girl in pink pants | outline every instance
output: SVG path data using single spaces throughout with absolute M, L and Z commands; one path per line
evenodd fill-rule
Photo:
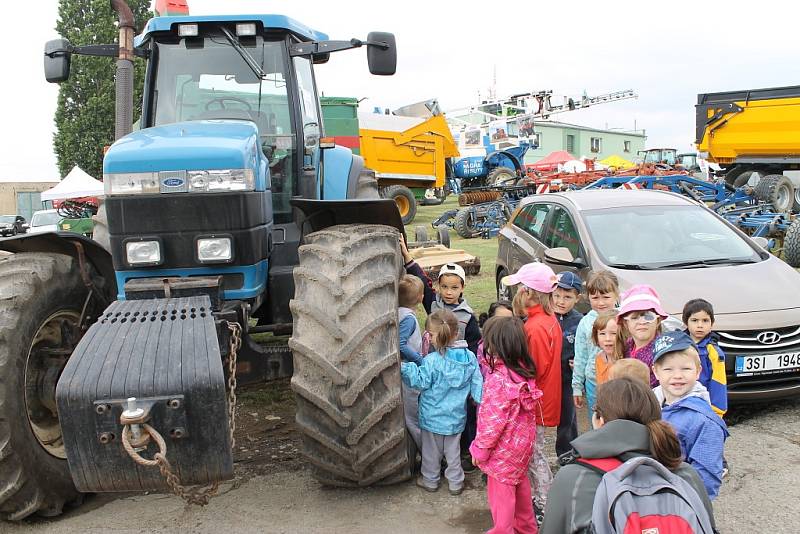
M 489 371 L 485 377 L 483 399 L 478 414 L 477 435 L 470 448 L 474 463 L 488 476 L 487 497 L 495 526 L 488 533 L 506 533 L 539 534 L 532 506 L 531 487 L 527 474 L 536 435 L 535 410 L 542 393 L 536 385 L 534 364 L 528 353 L 528 346 L 522 323 L 517 317 L 491 317 L 484 326 L 483 339 Z

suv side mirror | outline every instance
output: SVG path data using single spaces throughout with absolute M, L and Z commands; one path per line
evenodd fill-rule
M 367 56 L 370 73 L 374 75 L 393 75 L 396 71 L 397 54 L 396 53 L 396 42 L 394 34 L 386 32 L 370 32 L 367 37 L 368 46 L 367 49 Z
M 49 41 L 45 44 L 44 57 L 44 68 L 46 80 L 51 83 L 59 83 L 65 81 L 69 78 L 71 54 L 72 47 L 70 43 L 67 39 L 57 39 Z
M 568 248 L 564 247 L 556 247 L 545 250 L 544 255 L 546 261 L 556 265 L 561 265 L 572 266 L 581 268 L 586 266 L 585 262 L 579 258 L 574 258 Z

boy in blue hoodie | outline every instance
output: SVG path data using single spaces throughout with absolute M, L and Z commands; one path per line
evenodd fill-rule
M 702 368 L 699 381 L 708 391 L 712 408 L 718 416 L 723 417 L 727 410 L 727 381 L 725 367 L 725 355 L 718 343 L 718 336 L 712 330 L 714 323 L 714 313 L 712 305 L 706 300 L 697 298 L 689 301 L 684 306 L 682 314 L 683 323 L 687 326 L 686 332 L 695 344 L 698 350 Z
M 700 356 L 690 337 L 684 332 L 675 331 L 659 336 L 654 343 L 653 371 L 661 384 L 653 390 L 662 405 L 662 418 L 675 428 L 686 462 L 697 470 L 712 500 L 717 496 L 722 479 L 724 442 L 728 435 L 727 427 L 721 418 L 712 410 L 707 389 L 698 382 L 701 372 Z

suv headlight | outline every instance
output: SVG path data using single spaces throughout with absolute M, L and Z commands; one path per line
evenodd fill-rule
M 189 192 L 205 192 L 240 191 L 253 191 L 255 183 L 253 169 L 229 169 L 227 170 L 203 170 L 187 171 L 189 187 Z

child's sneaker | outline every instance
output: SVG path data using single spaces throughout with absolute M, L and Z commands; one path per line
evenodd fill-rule
M 541 527 L 543 522 L 544 516 L 544 509 L 539 507 L 535 501 L 533 503 L 533 509 L 537 524 L 538 527 Z
M 462 457 L 461 462 L 461 467 L 465 474 L 473 473 L 477 469 L 472 462 L 472 456 L 468 456 L 466 457 Z
M 450 488 L 449 487 L 449 491 L 450 495 L 456 496 L 461 494 L 463 491 L 463 486 L 456 489 Z
M 438 491 L 439 487 L 438 484 L 434 487 L 429 486 L 425 483 L 423 478 L 419 476 L 416 480 L 416 485 L 421 488 L 429 492 L 434 492 Z

